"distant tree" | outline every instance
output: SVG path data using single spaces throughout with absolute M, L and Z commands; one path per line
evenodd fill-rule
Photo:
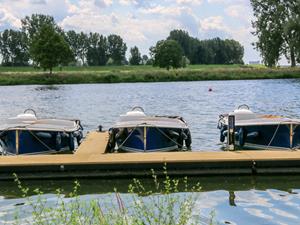
M 30 47 L 30 54 L 32 58 L 38 65 L 44 69 L 49 69 L 51 76 L 53 67 L 57 66 L 61 64 L 66 64 L 72 60 L 73 58 L 72 52 L 68 44 L 60 33 L 58 33 L 52 25 L 42 25 L 34 36 L 31 42 Z
M 140 54 L 139 50 L 137 46 L 134 46 L 134 47 L 130 49 L 130 51 L 131 57 L 130 55 L 129 61 L 130 65 L 140 65 L 140 64 L 142 60 L 141 53 Z
M 108 56 L 113 59 L 114 64 L 119 65 L 121 65 L 124 61 L 127 48 L 126 44 L 123 41 L 123 40 L 120 36 L 112 34 L 107 37 L 108 45 Z
M 281 0 L 267 0 L 263 1 L 259 0 L 251 0 L 251 4 L 254 12 L 255 19 L 252 23 L 254 29 L 256 30 L 252 33 L 259 39 L 255 44 L 255 46 L 260 52 L 265 64 L 270 67 L 275 66 L 279 60 L 281 55 L 285 55 L 290 62 L 292 67 L 296 66 L 297 55 L 300 50 L 298 47 L 300 41 L 299 37 L 300 29 L 299 19 L 300 13 L 300 0 L 294 0 L 285 1 Z
M 77 33 L 73 30 L 69 30 L 71 31 L 66 32 L 66 39 L 71 49 L 76 60 L 77 61 L 79 61 L 80 60 L 82 65 L 85 65 L 85 61 L 88 49 L 88 36 L 84 33 L 83 32 Z
M 29 54 L 27 42 L 27 37 L 24 32 L 12 30 L 11 29 L 7 29 L 0 33 L 0 54 L 2 57 L 2 65 L 11 66 L 25 66 L 29 64 Z
M 148 63 L 149 59 L 147 55 L 143 55 L 142 58 L 142 64 L 145 65 Z
M 240 43 L 232 39 L 226 39 L 224 42 L 224 47 L 225 51 L 227 54 L 227 61 L 224 63 L 229 64 L 243 64 L 244 48 Z
M 181 47 L 183 51 L 183 53 L 190 61 L 192 48 L 193 47 L 192 44 L 193 44 L 191 39 L 192 39 L 187 31 L 181 30 L 172 30 L 169 35 L 167 39 L 168 40 L 174 40 L 178 42 L 178 43 Z
M 63 33 L 62 29 L 57 25 L 53 17 L 49 15 L 37 14 L 33 14 L 30 16 L 26 16 L 25 18 L 21 19 L 21 29 L 28 37 L 30 41 L 34 36 L 40 30 L 42 26 L 47 25 L 52 26 L 57 32 L 62 33 Z
M 182 49 L 178 43 L 177 41 L 171 40 L 164 40 L 166 41 L 161 41 L 157 42 L 156 46 L 151 48 L 150 49 L 152 56 L 153 54 L 154 62 L 154 66 L 158 66 L 162 68 L 166 68 L 168 70 L 172 67 L 176 69 L 182 66 L 182 59 L 183 53 Z
M 90 33 L 89 36 L 88 40 L 87 59 L 88 65 L 95 66 L 107 65 L 106 64 L 109 57 L 108 52 L 108 45 L 107 38 L 97 33 Z

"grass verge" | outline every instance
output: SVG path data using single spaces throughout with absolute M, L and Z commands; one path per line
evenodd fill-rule
M 85 70 L 67 68 L 63 71 L 57 71 L 51 77 L 46 73 L 39 71 L 25 71 L 15 70 L 17 71 L 0 69 L 0 85 L 15 85 L 38 84 L 43 84 L 47 85 L 56 84 L 70 84 L 93 83 L 117 83 L 140 82 L 163 82 L 186 81 L 224 80 L 264 79 L 275 79 L 296 78 L 300 78 L 300 68 L 277 68 L 271 69 L 262 67 L 236 66 L 213 66 L 200 67 L 192 66 L 184 69 L 172 70 L 167 71 L 167 70 L 144 66 L 139 67 L 114 67 L 110 68 L 106 67 L 100 69 L 98 68 L 89 68 Z

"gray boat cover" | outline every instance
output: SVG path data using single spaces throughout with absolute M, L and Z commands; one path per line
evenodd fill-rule
M 58 131 L 73 132 L 79 129 L 80 129 L 79 124 L 74 120 L 52 119 L 38 119 L 32 114 L 21 114 L 16 117 L 11 118 L 7 119 L 6 123 L 5 123 L 0 126 L 0 130 L 13 130 L 17 129 L 22 130 L 34 130 L 53 131 Z
M 121 115 L 119 121 L 112 127 L 115 128 L 125 128 L 146 127 L 152 127 L 167 128 L 171 128 L 188 129 L 188 127 L 186 123 L 181 118 L 177 117 L 157 116 L 147 116 L 142 112 L 134 111 L 130 111 L 132 112 L 129 112 L 125 115 Z

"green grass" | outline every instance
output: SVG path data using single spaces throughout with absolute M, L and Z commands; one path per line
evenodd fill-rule
M 134 82 L 158 82 L 181 81 L 223 80 L 263 79 L 299 78 L 300 78 L 300 68 L 266 68 L 262 66 L 225 65 L 191 65 L 185 69 L 168 70 L 150 66 L 114 66 L 92 67 L 70 67 L 56 68 L 54 70 L 54 74 L 50 77 L 47 72 L 29 67 L 0 67 L 0 85 L 12 85 L 35 84 L 68 84 L 91 83 L 111 83 Z

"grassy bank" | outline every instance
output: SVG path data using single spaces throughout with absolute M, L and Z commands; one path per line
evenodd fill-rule
M 232 65 L 228 66 L 220 65 L 192 65 L 187 68 L 168 71 L 164 69 L 157 68 L 150 66 L 122 66 L 86 67 L 75 67 L 55 68 L 53 76 L 49 76 L 46 72 L 29 67 L 0 67 L 0 85 L 11 85 L 34 84 L 68 84 L 91 83 L 111 83 L 134 82 L 157 82 L 180 81 L 191 81 L 214 80 L 231 80 L 254 79 L 270 79 L 293 78 L 300 78 L 300 68 L 276 68 L 272 69 L 254 66 L 246 66 Z

